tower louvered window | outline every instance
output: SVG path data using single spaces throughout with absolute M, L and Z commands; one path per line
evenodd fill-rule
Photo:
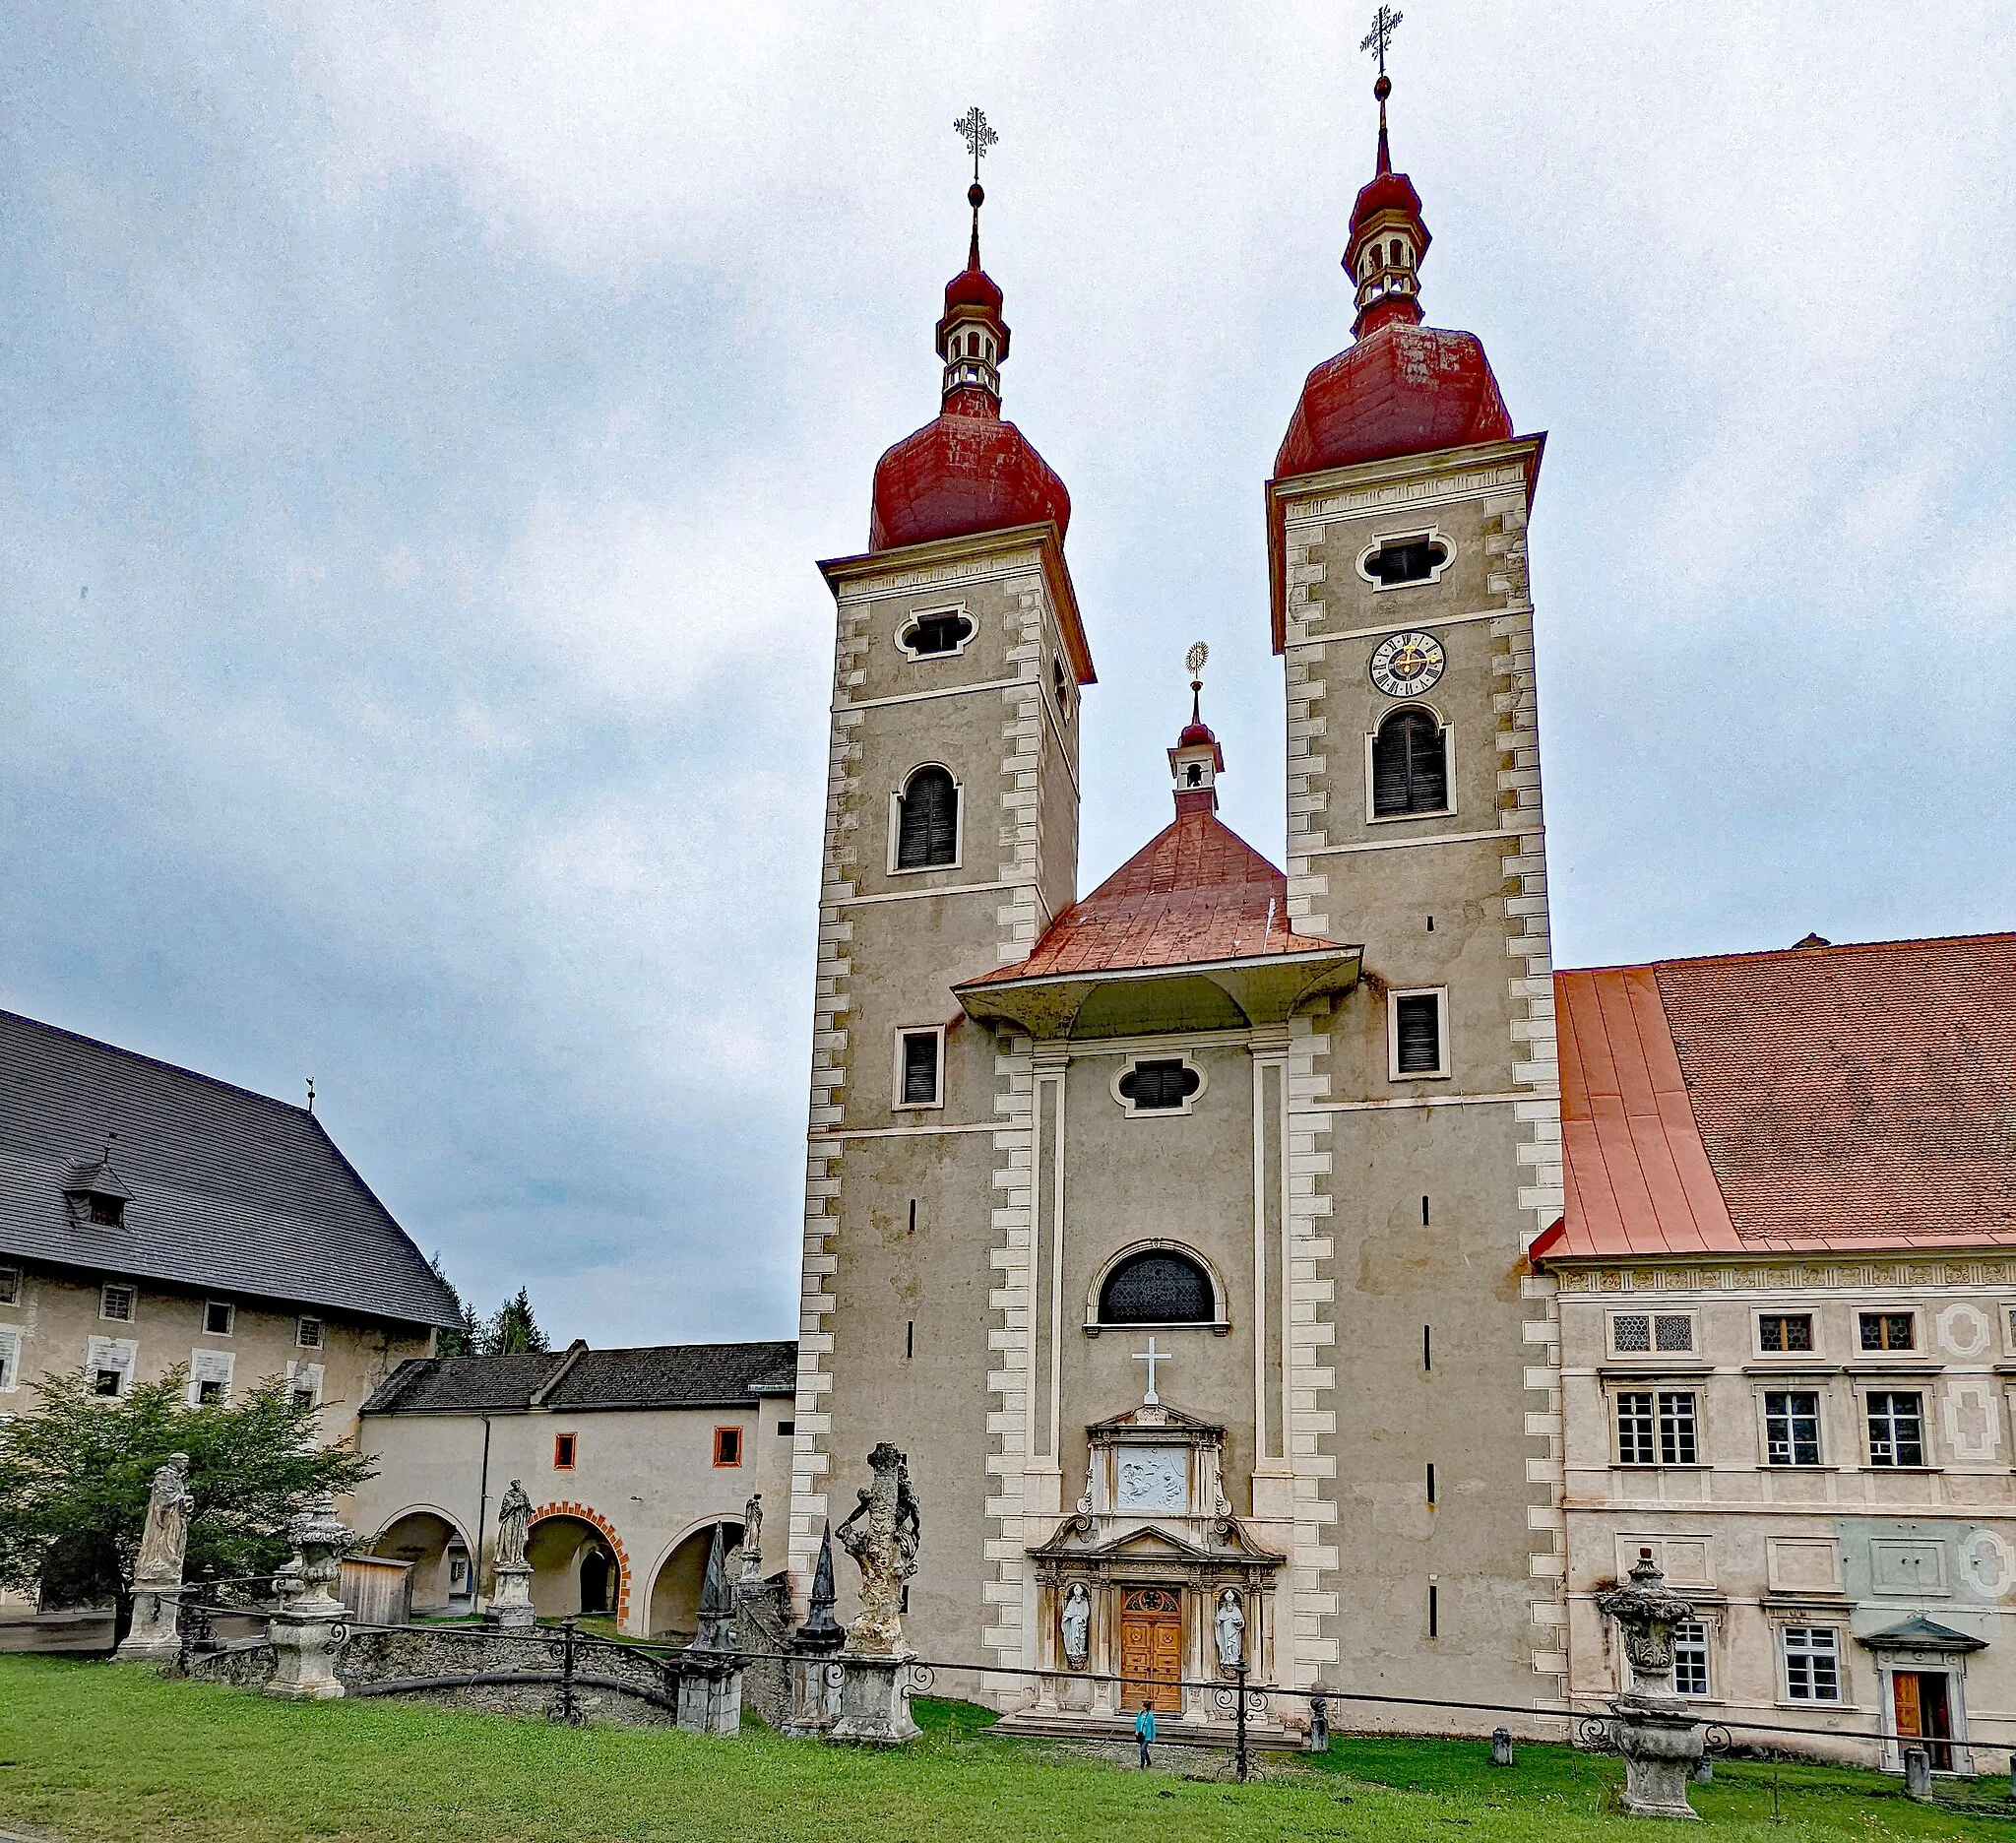
M 900 812 L 897 868 L 910 869 L 954 864 L 957 858 L 958 789 L 949 772 L 936 766 L 919 769 L 911 779 L 899 799 Z
M 1442 1071 L 1440 997 L 1434 993 L 1399 996 L 1395 1001 L 1395 1064 L 1398 1075 L 1432 1075 Z
M 1412 708 L 1391 714 L 1377 731 L 1372 749 L 1373 812 L 1378 817 L 1445 811 L 1449 807 L 1446 735 L 1429 713 Z

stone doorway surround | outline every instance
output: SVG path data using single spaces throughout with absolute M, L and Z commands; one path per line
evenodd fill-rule
M 1036 1680 L 1029 1701 L 1002 1722 L 1050 1732 L 1078 1717 L 1089 1726 L 1115 1721 L 1140 1705 L 1136 1677 L 1175 1678 L 1192 1686 L 1156 1692 L 1157 1709 L 1186 1725 L 1231 1728 L 1230 1701 L 1220 1707 L 1210 1684 L 1234 1681 L 1220 1665 L 1213 1634 L 1219 1597 L 1228 1588 L 1237 1594 L 1245 1618 L 1244 1658 L 1255 1681 L 1267 1681 L 1275 1667 L 1276 1606 L 1285 1557 L 1259 1545 L 1226 1499 L 1221 1472 L 1225 1430 L 1165 1404 L 1148 1404 L 1088 1428 L 1089 1473 L 1084 1496 L 1047 1539 L 1029 1548 L 1038 1587 Z M 1083 1585 L 1091 1604 L 1085 1655 L 1074 1659 L 1066 1651 L 1061 1615 L 1073 1587 Z M 1260 1726 L 1279 1727 L 1272 1712 Z
M 1860 1635 L 1858 1641 L 1872 1654 L 1878 1667 L 1881 1724 L 1886 1736 L 1883 1764 L 1886 1771 L 1904 1772 L 1904 1749 L 1915 1745 L 1925 1748 L 1933 1772 L 1971 1774 L 1975 1764 L 1968 1745 L 1965 1683 L 1969 1658 L 1988 1643 L 1972 1632 L 1955 1629 L 1921 1613 L 1881 1630 Z

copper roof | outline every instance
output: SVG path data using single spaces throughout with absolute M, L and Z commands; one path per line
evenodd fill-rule
M 1566 1215 L 1534 1244 L 1534 1256 L 1658 1256 L 1706 1251 L 1801 1253 L 2016 1244 L 2016 934 L 1795 949 L 1557 974 Z
M 1053 922 L 1027 960 L 973 981 L 969 986 L 1087 973 L 1182 966 L 1271 955 L 1343 950 L 1334 941 L 1295 934 L 1288 923 L 1286 875 L 1198 803 L 1176 819 L 1095 890 Z

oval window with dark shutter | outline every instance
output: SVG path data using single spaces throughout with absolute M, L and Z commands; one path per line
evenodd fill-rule
M 899 644 L 914 657 L 925 657 L 957 653 L 973 635 L 974 623 L 956 611 L 920 614 L 900 631 Z
M 928 766 L 914 772 L 899 798 L 897 868 L 910 869 L 955 864 L 958 857 L 958 788 L 950 773 L 942 767 Z
M 1383 588 L 1432 580 L 1448 561 L 1450 552 L 1446 543 L 1423 535 L 1389 540 L 1364 557 L 1363 566 L 1365 573 Z
M 1380 724 L 1372 745 L 1372 805 L 1375 818 L 1444 811 L 1449 809 L 1446 732 L 1431 714 L 1416 707 L 1394 711 Z
M 1155 1249 L 1132 1256 L 1118 1264 L 1105 1280 L 1100 1292 L 1099 1322 L 1103 1325 L 1205 1324 L 1216 1323 L 1215 1296 L 1209 1273 L 1199 1261 L 1170 1249 Z
M 1179 1059 L 1140 1061 L 1119 1078 L 1117 1092 L 1134 1112 L 1179 1110 L 1201 1089 L 1201 1076 L 1197 1070 Z

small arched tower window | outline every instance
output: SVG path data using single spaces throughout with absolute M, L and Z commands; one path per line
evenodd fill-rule
M 1372 809 L 1377 818 L 1448 810 L 1447 735 L 1430 713 L 1415 707 L 1393 711 L 1378 728 L 1372 747 Z
M 1105 1279 L 1101 1289 L 1098 1317 L 1101 1325 L 1161 1325 L 1211 1324 L 1216 1322 L 1216 1303 L 1211 1277 L 1201 1262 L 1182 1252 L 1165 1247 L 1144 1251 L 1120 1262 Z
M 914 772 L 899 798 L 897 868 L 910 869 L 955 864 L 958 857 L 958 788 L 950 773 L 940 766 L 925 766 Z

